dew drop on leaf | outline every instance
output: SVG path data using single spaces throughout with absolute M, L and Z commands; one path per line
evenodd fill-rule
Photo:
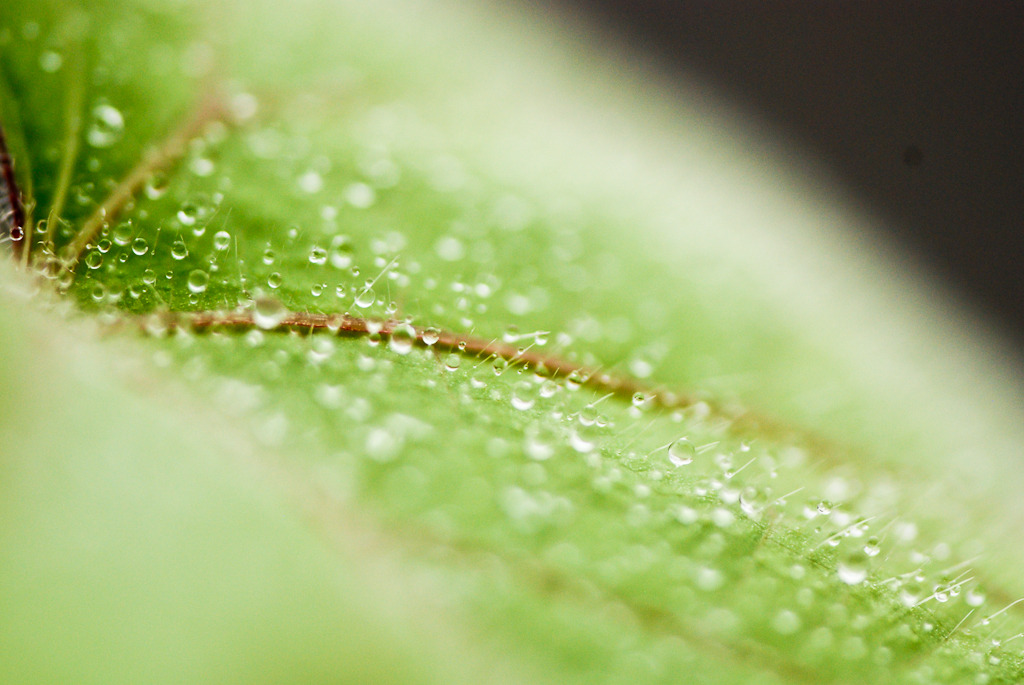
M 414 329 L 409 324 L 401 324 L 396 326 L 391 335 L 389 341 L 389 348 L 396 353 L 403 355 L 408 354 L 412 349 L 416 338 Z
M 261 297 L 256 299 L 253 312 L 253 319 L 256 326 L 264 330 L 271 330 L 277 327 L 286 317 L 288 312 L 286 308 L 280 301 L 275 298 L 267 297 Z
M 343 192 L 344 198 L 346 202 L 355 208 L 360 209 L 365 209 L 373 205 L 376 201 L 376 193 L 373 188 L 366 184 L 361 182 L 357 182 L 347 186 Z
M 869 557 L 864 553 L 862 549 L 856 549 L 843 556 L 844 557 L 838 562 L 836 572 L 839 580 L 848 585 L 856 585 L 862 583 L 867 578 L 869 565 Z
M 169 185 L 169 177 L 164 171 L 156 171 L 150 175 L 145 184 L 143 190 L 146 197 L 151 200 L 159 199 L 165 195 Z
M 39 65 L 41 70 L 46 73 L 54 73 L 60 70 L 64 62 L 63 56 L 59 53 L 52 50 L 46 50 L 41 53 L 39 59 Z
M 214 234 L 213 241 L 214 249 L 218 251 L 226 251 L 230 245 L 231 235 L 226 231 L 222 230 Z
M 179 238 L 172 246 L 171 252 L 172 258 L 179 261 L 185 259 L 189 253 L 187 247 L 183 241 Z
M 204 292 L 207 288 L 209 281 L 209 276 L 207 272 L 201 269 L 195 269 L 189 273 L 187 280 L 187 287 L 190 292 L 196 294 Z
M 519 381 L 514 386 L 512 390 L 511 403 L 515 409 L 523 411 L 531 409 L 535 405 L 537 391 L 536 387 L 531 381 Z
M 120 140 L 124 131 L 124 119 L 120 111 L 106 103 L 99 103 L 92 109 L 89 127 L 86 133 L 86 139 L 89 145 L 96 148 L 107 148 L 112 146 Z
M 131 241 L 134 230 L 131 222 L 122 222 L 112 230 L 111 236 L 113 243 L 119 246 L 127 246 Z
M 319 266 L 325 264 L 327 260 L 327 251 L 321 247 L 313 247 L 310 252 L 308 260 L 311 264 Z
M 669 461 L 676 467 L 692 464 L 695 454 L 695 446 L 686 438 L 680 438 L 671 443 L 668 450 Z
M 357 306 L 361 308 L 368 308 L 374 304 L 376 296 L 374 290 L 368 287 L 365 287 L 358 292 L 354 301 Z
M 437 343 L 440 338 L 440 333 L 439 329 L 431 327 L 423 331 L 422 336 L 422 340 L 425 345 L 431 346 Z

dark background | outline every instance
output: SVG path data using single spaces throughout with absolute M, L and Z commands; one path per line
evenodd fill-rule
M 878 215 L 894 236 L 1005 333 L 1019 354 L 1024 351 L 1024 3 L 1019 1 L 803 0 L 536 0 L 560 11 L 571 22 L 590 25 L 620 38 L 635 58 L 672 73 L 695 75 L 720 87 L 724 96 L 777 127 L 788 138 L 805 147 Z

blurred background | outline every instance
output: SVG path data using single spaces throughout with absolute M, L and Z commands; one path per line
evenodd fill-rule
M 685 79 L 693 76 L 717 86 L 726 100 L 739 104 L 758 121 L 812 154 L 931 272 L 987 318 L 1011 343 L 1019 358 L 1024 358 L 1024 2 L 907 0 L 810 2 L 793 0 L 519 0 L 560 12 L 567 23 L 598 31 L 621 45 L 637 62 Z

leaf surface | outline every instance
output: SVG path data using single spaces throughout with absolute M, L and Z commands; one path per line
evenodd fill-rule
M 675 682 L 685 673 L 702 682 L 1010 682 L 1020 678 L 1018 612 L 1020 554 L 1004 540 L 1020 526 L 1019 397 L 994 344 L 957 328 L 924 287 L 841 230 L 866 223 L 855 213 L 711 107 L 671 107 L 649 84 L 595 55 L 594 48 L 497 7 L 251 3 L 61 2 L 15 0 L 0 12 L 7 128 L 15 110 L 25 139 L 17 171 L 31 167 L 37 219 L 66 193 L 50 251 L 37 243 L 32 257 L 78 314 L 70 315 L 45 294 L 24 301 L 25 277 L 5 267 L 3 459 L 0 582 L 0 669 L 6 680 L 193 681 L 239 680 Z M 498 359 L 414 344 L 408 334 L 347 337 L 272 325 L 286 311 L 398 321 L 512 345 L 649 385 L 651 393 L 629 398 Z M 215 112 L 181 150 L 153 166 L 121 212 L 96 213 L 210 101 Z M 167 312 L 251 312 L 264 326 L 168 329 Z M 71 276 L 62 271 L 78 231 L 101 218 Z M 73 87 L 85 73 L 77 153 Z M 694 399 L 666 409 L 657 401 L 669 393 Z

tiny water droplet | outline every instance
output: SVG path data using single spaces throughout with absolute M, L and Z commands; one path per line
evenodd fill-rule
M 94 270 L 99 268 L 103 263 L 103 254 L 97 251 L 90 251 L 85 258 L 85 263 L 88 268 Z
M 459 369 L 462 362 L 462 358 L 460 354 L 453 352 L 445 356 L 444 365 L 448 371 L 455 371 Z
M 149 248 L 148 243 L 145 239 L 140 237 L 135 239 L 132 244 L 132 251 L 135 255 L 140 256 L 144 255 L 148 252 Z
M 280 288 L 283 282 L 283 276 L 278 272 L 273 272 L 268 276 L 267 281 L 267 285 L 272 289 L 276 289 Z
M 422 340 L 425 345 L 431 346 L 437 343 L 440 338 L 440 330 L 436 328 L 432 327 L 424 330 L 422 334 Z

